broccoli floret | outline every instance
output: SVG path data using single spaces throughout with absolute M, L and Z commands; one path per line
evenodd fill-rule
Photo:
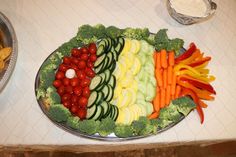
M 56 104 L 61 103 L 61 98 L 57 92 L 54 92 L 50 93 L 48 97 L 47 97 L 45 101 L 47 102 L 45 103 L 47 103 L 51 105 L 52 105 Z
M 100 126 L 100 121 L 96 121 L 91 119 L 92 120 L 84 120 L 79 122 L 79 129 L 78 127 L 79 131 L 80 131 L 87 134 L 91 135 L 95 134 L 98 130 L 99 124 Z
M 169 40 L 167 34 L 167 29 L 160 29 L 156 34 L 154 38 L 155 42 L 155 48 L 159 51 L 162 49 L 166 49 L 168 45 Z
M 98 133 L 102 136 L 104 136 L 104 137 L 109 135 L 110 133 L 114 132 L 115 127 L 115 123 L 114 120 L 113 120 L 109 117 L 106 118 L 101 120 L 101 121 L 100 125 L 98 129 Z
M 61 60 L 64 56 L 62 53 L 57 51 L 58 52 L 55 52 L 58 56 Z
M 53 54 L 49 57 L 49 59 L 51 63 L 52 64 L 58 66 L 59 66 L 59 65 L 61 62 L 61 60 L 59 56 L 55 53 Z
M 95 36 L 99 39 L 107 37 L 106 36 L 106 30 L 105 26 L 101 24 L 98 24 L 94 26 L 95 32 Z
M 173 122 L 175 122 L 179 120 L 181 116 L 181 115 L 178 111 L 176 106 L 171 103 L 168 107 L 161 109 L 159 117 L 161 119 L 167 119 Z
M 161 129 L 166 127 L 172 123 L 174 122 L 171 121 L 166 119 L 162 119 L 158 118 L 157 121 L 158 125 L 158 129 Z
M 167 52 L 168 51 L 174 50 L 175 51 L 175 55 L 178 55 L 176 56 L 180 55 L 181 51 L 180 53 L 180 49 L 183 47 L 184 41 L 182 39 L 176 38 L 171 40 L 168 42 L 167 48 Z
M 107 36 L 112 38 L 116 38 L 122 35 L 122 30 L 114 26 L 110 26 L 106 28 L 106 34 Z
M 72 116 L 68 118 L 66 124 L 70 127 L 77 130 L 79 127 L 79 119 L 80 121 L 79 117 L 75 116 L 77 117 Z
M 40 86 L 44 88 L 45 89 L 46 89 L 53 84 L 53 82 L 55 78 L 55 72 L 53 70 L 47 71 L 49 70 L 42 69 L 40 72 L 40 77 L 39 75 L 40 81 Z
M 126 28 L 123 33 L 123 34 L 125 37 L 139 40 L 145 40 L 149 37 L 150 33 L 148 29 L 146 28 L 142 29 L 138 28 Z
M 137 135 L 148 135 L 152 133 L 156 134 L 157 132 L 157 127 L 158 127 L 157 125 L 153 125 L 153 123 L 151 123 L 151 121 L 146 117 L 140 117 L 137 121 L 133 121 L 131 125 L 134 131 L 134 134 Z
M 69 43 L 71 42 L 67 42 L 63 44 L 56 50 L 60 53 L 61 53 L 62 56 L 69 56 L 71 52 L 71 49 L 74 47 Z
M 46 92 L 46 96 L 48 96 L 52 93 L 57 91 L 57 89 L 52 85 L 51 85 L 47 88 Z
M 36 97 L 38 101 L 41 97 L 43 97 L 41 98 L 45 97 L 46 93 L 45 89 L 41 87 L 40 87 L 36 89 Z
M 131 126 L 129 125 L 125 125 L 119 124 L 117 125 L 116 126 L 114 132 L 117 137 L 119 137 L 124 138 L 133 136 L 133 131 Z
M 196 105 L 192 99 L 188 97 L 181 97 L 172 101 L 172 104 L 177 107 L 178 112 L 182 113 L 184 116 L 188 115 L 191 110 L 197 107 L 196 106 Z
M 97 41 L 98 38 L 95 35 L 96 29 L 91 26 L 87 24 L 86 25 L 82 25 L 81 28 L 80 26 L 76 37 L 77 40 L 82 42 L 84 44 L 89 44 L 89 43 Z
M 71 112 L 61 104 L 57 104 L 53 105 L 50 105 L 50 107 L 48 111 L 49 116 L 55 121 L 58 122 L 66 122 L 69 117 L 71 116 Z

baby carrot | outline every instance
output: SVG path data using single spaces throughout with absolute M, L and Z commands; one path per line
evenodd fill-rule
M 160 56 L 161 60 L 161 67 L 166 68 L 167 68 L 167 54 L 166 50 L 162 49 L 160 53 L 161 57 Z
M 172 66 L 168 66 L 167 71 L 167 84 L 172 84 L 172 72 L 173 74 Z
M 155 72 L 156 79 L 158 84 L 158 86 L 162 87 L 163 85 L 163 78 L 162 74 L 163 72 L 162 71 L 164 70 L 160 69 L 156 69 Z
M 163 72 L 163 85 L 165 89 L 167 86 L 167 69 L 164 69 Z
M 160 92 L 157 92 L 155 97 L 153 101 L 153 106 L 155 111 L 158 112 L 160 109 Z
M 165 106 L 165 94 L 166 96 L 165 92 L 166 92 L 164 88 L 161 88 L 160 99 L 160 108 L 166 107 Z
M 166 93 L 165 102 L 165 106 L 168 106 L 170 102 L 171 96 L 171 91 L 170 93 L 171 89 L 171 87 L 169 84 L 166 89 Z
M 161 67 L 161 53 L 160 52 L 156 52 L 156 69 L 160 69 Z
M 178 85 L 176 86 L 175 95 L 175 99 L 179 97 L 181 91 L 181 87 Z
M 174 66 L 174 56 L 175 58 L 174 54 L 175 56 L 174 51 L 170 51 L 168 55 L 168 62 L 170 66 Z
M 148 116 L 148 119 L 155 119 L 159 116 L 159 112 L 153 112 L 152 114 Z

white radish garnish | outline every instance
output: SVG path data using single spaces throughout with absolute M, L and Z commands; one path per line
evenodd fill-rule
M 65 74 L 66 77 L 70 79 L 74 78 L 76 75 L 75 70 L 73 69 L 68 69 Z

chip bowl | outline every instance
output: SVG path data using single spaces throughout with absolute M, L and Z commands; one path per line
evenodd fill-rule
M 5 66 L 4 70 L 0 72 L 0 92 L 3 90 L 7 83 L 14 69 L 16 63 L 17 57 L 17 40 L 15 32 L 13 27 L 11 23 L 7 17 L 1 12 L 0 13 L 0 44 L 4 46 L 2 47 L 11 47 L 12 49 L 9 59 L 5 64 Z
M 207 10 L 204 16 L 197 17 L 186 15 L 179 13 L 172 7 L 171 0 L 167 0 L 167 9 L 171 17 L 175 19 L 175 20 L 181 24 L 185 25 L 189 25 L 200 22 L 205 21 L 212 17 L 214 14 L 217 8 L 217 4 L 210 0 L 204 0 L 207 6 Z

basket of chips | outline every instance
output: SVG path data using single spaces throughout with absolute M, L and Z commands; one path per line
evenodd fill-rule
M 15 32 L 12 25 L 8 19 L 4 14 L 0 12 L 0 92 L 1 92 L 7 83 L 14 69 L 17 57 L 17 41 L 16 37 Z

